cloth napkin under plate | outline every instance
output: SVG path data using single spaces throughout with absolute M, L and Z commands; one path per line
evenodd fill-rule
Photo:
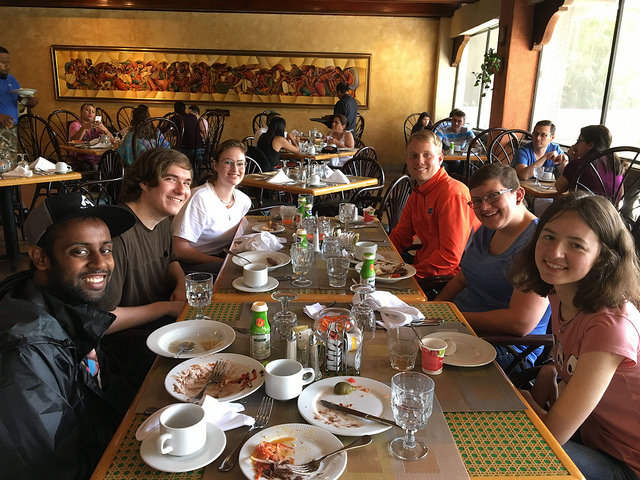
M 339 184 L 350 184 L 350 181 L 342 171 L 336 170 L 328 177 L 326 179 L 327 182 Z
M 4 177 L 32 177 L 33 175 L 33 171 L 28 168 L 30 167 L 17 166 L 17 167 L 3 174 Z
M 40 156 L 34 161 L 29 165 L 32 170 L 44 171 L 49 172 L 49 171 L 53 173 L 55 170 L 56 165 L 52 162 L 45 158 Z
M 289 183 L 293 181 L 281 170 L 279 170 L 278 173 L 268 180 L 267 179 L 267 183 L 282 184 Z
M 391 293 L 386 291 L 375 291 L 367 296 L 366 303 L 370 305 L 374 310 L 380 313 L 382 321 L 378 323 L 387 329 L 407 325 L 414 321 L 424 319 L 424 315 L 416 308 L 410 306 Z M 352 299 L 353 304 L 360 304 L 360 295 L 356 293 Z
M 250 234 L 239 237 L 235 240 L 230 250 L 234 252 L 255 251 L 277 251 L 282 249 L 286 240 L 268 232 L 259 232 L 261 233 Z
M 232 403 L 220 402 L 216 399 L 208 395 L 206 395 L 200 404 L 205 411 L 205 417 L 207 422 L 215 425 L 224 431 L 230 430 L 244 426 L 250 426 L 254 424 L 255 419 L 239 412 L 244 411 L 244 406 L 238 403 Z M 156 411 L 142 423 L 136 432 L 136 440 L 142 441 L 155 431 L 159 426 L 159 422 L 160 414 L 172 405 L 168 405 Z

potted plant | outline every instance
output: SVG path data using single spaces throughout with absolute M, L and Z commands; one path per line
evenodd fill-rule
M 474 86 L 480 86 L 483 90 L 481 94 L 483 98 L 486 94 L 485 89 L 491 88 L 491 77 L 500 70 L 502 62 L 502 58 L 490 47 L 485 54 L 483 63 L 481 65 L 481 72 L 472 72 L 472 74 L 476 79 Z

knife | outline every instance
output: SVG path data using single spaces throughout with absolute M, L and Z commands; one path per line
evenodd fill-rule
M 395 427 L 400 428 L 394 421 L 379 417 L 363 412 L 347 407 L 340 405 L 324 400 L 320 400 L 320 402 L 323 406 L 345 413 L 362 418 Z

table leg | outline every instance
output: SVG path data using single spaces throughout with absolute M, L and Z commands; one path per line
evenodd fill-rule
M 16 268 L 19 252 L 18 237 L 13 209 L 13 205 L 11 193 L 11 187 L 2 187 L 0 190 L 0 217 L 2 221 L 7 258 L 11 261 L 12 270 Z

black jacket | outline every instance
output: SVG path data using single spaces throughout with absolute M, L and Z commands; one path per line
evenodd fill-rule
M 64 479 L 88 479 L 119 423 L 119 415 L 104 398 L 96 379 L 88 373 L 81 361 L 96 345 L 115 317 L 86 304 L 70 305 L 33 283 L 30 272 L 21 272 L 5 280 L 0 286 L 0 467 L 3 478 L 31 480 L 39 478 Z

